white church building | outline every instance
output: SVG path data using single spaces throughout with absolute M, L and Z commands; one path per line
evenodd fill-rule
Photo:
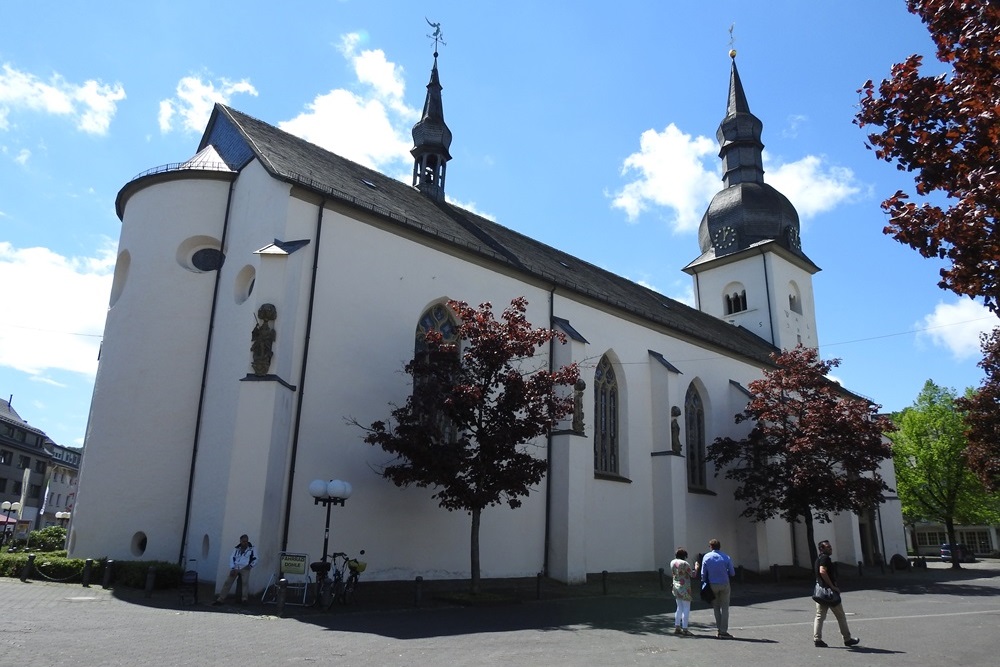
M 398 488 L 376 473 L 389 455 L 363 442 L 364 433 L 347 419 L 371 424 L 405 401 L 410 387 L 401 367 L 413 356 L 417 332 L 450 323 L 445 301 L 490 302 L 500 311 L 516 296 L 528 298 L 528 322 L 565 332 L 568 343 L 541 350 L 546 364 L 581 364 L 583 413 L 531 447 L 549 462 L 547 476 L 519 509 L 489 508 L 482 513 L 482 577 L 548 576 L 574 584 L 599 571 L 650 571 L 667 565 L 679 545 L 696 554 L 716 536 L 737 565 L 759 572 L 774 564 L 809 564 L 804 527 L 776 520 L 756 524 L 742 518 L 731 485 L 705 460 L 705 448 L 719 436 L 743 437 L 749 427 L 733 423 L 748 401 L 747 387 L 783 348 L 818 345 L 812 277 L 819 269 L 800 247 L 798 214 L 786 198 L 763 181 L 761 123 L 750 110 L 733 60 L 727 111 L 718 131 L 724 183 L 701 221 L 696 257 L 684 269 L 694 280 L 697 308 L 690 307 L 449 203 L 444 197 L 451 133 L 444 121 L 436 53 L 421 119 L 414 127 L 412 185 L 373 171 L 226 106 L 216 105 L 194 158 L 141 174 L 123 187 L 116 201 L 122 232 L 69 540 L 70 556 L 171 561 L 196 568 L 202 579 L 222 583 L 234 543 L 247 532 L 261 561 L 251 588 L 261 590 L 283 550 L 321 558 L 325 514 L 307 490 L 312 479 L 342 479 L 354 486 L 351 498 L 331 512 L 330 551 L 367 552 L 367 578 L 388 580 L 469 577 L 469 516 L 439 508 L 427 488 Z M 838 515 L 831 525 L 817 525 L 817 535 L 832 539 L 840 560 L 873 562 L 906 551 L 898 499 L 859 515 Z M 891 461 L 880 472 L 894 486 Z

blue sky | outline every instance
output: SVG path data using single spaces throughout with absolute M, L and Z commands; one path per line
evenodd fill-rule
M 835 375 L 849 388 L 894 411 L 912 403 L 926 379 L 957 389 L 979 385 L 978 335 L 996 322 L 980 305 L 936 288 L 939 266 L 881 234 L 886 221 L 878 202 L 912 181 L 864 148 L 864 133 L 852 124 L 861 83 L 887 76 L 891 64 L 914 52 L 932 55 L 930 36 L 901 0 L 644 2 L 442 0 L 431 2 L 365 0 L 260 2 L 5 2 L 0 31 L 0 278 L 6 315 L 0 323 L 0 393 L 24 418 L 63 446 L 83 443 L 120 226 L 113 207 L 116 194 L 135 174 L 194 155 L 213 102 L 222 102 L 408 183 L 411 167 L 409 131 L 422 106 L 433 50 L 425 17 L 441 23 L 444 39 L 439 61 L 446 119 L 454 135 L 447 185 L 451 201 L 677 299 L 692 302 L 691 279 L 680 269 L 698 255 L 697 223 L 721 182 L 715 132 L 724 113 L 729 73 L 730 26 L 750 109 L 764 122 L 765 179 L 788 196 L 801 215 L 803 249 L 823 270 L 814 277 L 821 356 L 844 360 Z

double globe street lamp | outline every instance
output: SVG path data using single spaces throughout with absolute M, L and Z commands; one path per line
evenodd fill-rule
M 310 567 L 316 573 L 318 581 L 324 580 L 327 576 L 332 565 L 326 561 L 329 544 L 329 530 L 332 505 L 344 506 L 346 499 L 350 497 L 353 489 L 350 483 L 340 480 L 334 480 L 326 481 L 318 479 L 311 482 L 308 488 L 310 493 L 314 498 L 314 505 L 323 505 L 326 509 L 326 515 L 323 546 L 321 561 L 312 563 Z
M 8 535 L 8 529 L 7 531 L 11 513 L 19 512 L 21 508 L 21 502 L 16 502 L 4 501 L 0 507 L 5 515 L 5 522 L 4 524 L 2 538 L 0 538 L 0 546 L 6 544 Z M 13 534 L 14 530 L 9 532 Z

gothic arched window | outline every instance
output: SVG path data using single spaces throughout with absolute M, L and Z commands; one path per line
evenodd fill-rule
M 433 306 L 423 313 L 416 328 L 414 342 L 414 360 L 434 363 L 439 360 L 454 363 L 459 355 L 457 325 L 452 312 L 447 304 L 441 303 Z M 440 410 L 440 402 L 430 395 L 428 399 L 432 404 L 425 407 L 424 416 L 437 424 L 443 439 L 452 440 L 457 436 L 453 426 Z M 440 331 L 444 343 L 456 344 L 453 352 L 440 354 L 450 354 L 451 358 L 443 357 L 429 357 L 425 334 L 431 331 Z M 415 386 L 419 383 L 441 381 L 432 379 L 436 374 L 422 375 L 415 373 L 413 379 Z
M 594 447 L 594 466 L 595 472 L 619 474 L 619 452 L 618 431 L 619 409 L 619 392 L 616 374 L 608 357 L 604 355 L 596 368 L 594 380 L 595 410 Z
M 688 389 L 685 399 L 685 413 L 688 479 L 689 488 L 706 489 L 706 455 L 705 418 L 703 402 L 696 387 L 693 383 Z

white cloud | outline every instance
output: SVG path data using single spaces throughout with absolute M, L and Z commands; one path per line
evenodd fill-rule
M 495 215 L 479 210 L 475 202 L 463 202 L 455 199 L 448 195 L 446 195 L 446 201 L 451 204 L 491 221 L 496 222 L 497 220 Z
M 165 133 L 173 130 L 176 115 L 180 117 L 179 125 L 182 131 L 190 133 L 199 133 L 204 130 L 215 103 L 229 104 L 232 97 L 238 94 L 258 95 L 256 88 L 245 79 L 234 82 L 224 78 L 214 82 L 195 76 L 187 76 L 180 80 L 176 88 L 176 97 L 160 101 L 158 120 L 161 132 Z
M 47 370 L 65 370 L 92 376 L 96 373 L 100 336 L 103 330 L 115 259 L 115 243 L 109 240 L 96 257 L 64 257 L 44 247 L 18 248 L 7 242 L 0 242 L 0 285 L 19 285 L 17 290 L 8 290 L 5 297 L 7 311 L 18 315 L 16 321 L 10 320 L 0 330 L 0 367 L 9 367 L 26 373 L 43 382 L 53 382 L 45 376 Z
M 998 324 L 997 318 L 986 307 L 971 299 L 964 298 L 950 304 L 939 302 L 932 313 L 928 314 L 914 326 L 924 330 L 918 336 L 929 338 L 934 345 L 948 349 L 957 361 L 967 360 L 981 355 L 979 335 L 993 330 Z
M 711 197 L 721 186 L 720 176 L 710 167 L 706 166 L 706 157 L 715 158 L 718 149 L 715 141 L 706 137 L 694 137 L 684 133 L 671 123 L 661 132 L 647 130 L 640 136 L 640 151 L 627 157 L 622 168 L 622 175 L 637 174 L 637 178 L 623 187 L 613 198 L 612 206 L 624 210 L 629 221 L 635 221 L 639 215 L 653 207 L 662 207 L 673 212 L 672 225 L 676 231 L 690 231 L 696 229 Z
M 352 66 L 359 85 L 359 91 L 335 89 L 318 96 L 306 106 L 306 110 L 294 118 L 279 124 L 282 129 L 368 167 L 385 171 L 391 170 L 392 166 L 410 163 L 411 127 L 420 118 L 420 110 L 406 105 L 404 100 L 405 84 L 402 67 L 387 60 L 382 50 L 357 50 L 364 39 L 358 32 L 342 36 L 338 49 Z
M 30 158 L 31 154 L 31 151 L 27 149 L 21 149 L 18 154 L 14 159 L 15 162 L 22 166 L 26 164 Z
M 825 164 L 823 158 L 811 155 L 806 156 L 796 161 L 771 167 L 769 156 L 764 152 L 765 180 L 790 200 L 802 220 L 806 220 L 830 210 L 861 192 L 852 169 Z
M 108 85 L 92 79 L 80 84 L 74 84 L 67 81 L 59 74 L 53 74 L 47 83 L 32 74 L 19 71 L 5 63 L 0 72 L 0 131 L 9 129 L 11 111 L 26 110 L 73 118 L 79 130 L 92 134 L 105 135 L 117 110 L 117 103 L 127 97 L 121 84 Z
M 622 175 L 636 175 L 634 179 L 613 196 L 612 207 L 623 209 L 629 221 L 635 221 L 642 213 L 654 209 L 665 209 L 671 216 L 670 221 L 676 233 L 696 230 L 711 198 L 723 187 L 719 173 L 718 143 L 713 139 L 685 134 L 672 123 L 661 132 L 647 130 L 640 136 L 640 151 L 627 157 L 622 166 Z M 794 162 L 772 165 L 766 152 L 763 156 L 766 174 L 764 180 L 788 197 L 803 220 L 832 209 L 860 192 L 860 188 L 851 169 L 826 164 L 822 157 L 810 155 Z

